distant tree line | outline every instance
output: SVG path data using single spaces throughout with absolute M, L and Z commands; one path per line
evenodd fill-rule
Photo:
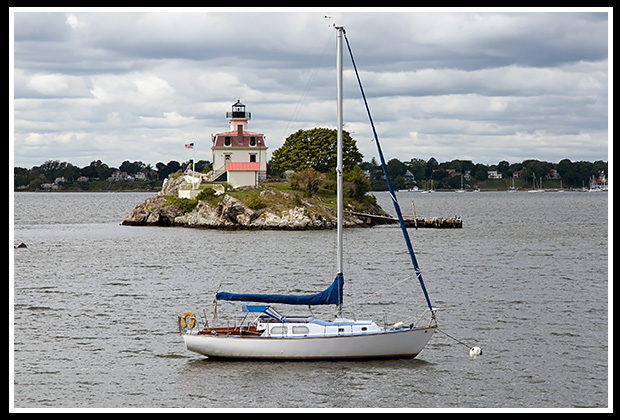
M 467 175 L 467 182 L 471 187 L 485 183 L 489 178 L 489 171 L 495 171 L 503 179 L 513 178 L 513 174 L 518 173 L 520 179 L 531 185 L 533 178 L 549 179 L 550 174 L 554 174 L 556 180 L 562 180 L 563 187 L 578 187 L 587 186 L 591 177 L 598 177 L 601 172 L 608 173 L 608 162 L 602 161 L 581 161 L 573 162 L 568 159 L 564 159 L 557 163 L 548 162 L 535 159 L 530 159 L 517 163 L 510 163 L 504 160 L 496 164 L 488 165 L 474 162 L 470 160 L 461 160 L 457 159 L 440 163 L 433 156 L 427 161 L 415 157 L 407 161 L 401 161 L 397 159 L 392 159 L 387 162 L 387 169 L 395 189 L 402 189 L 414 186 L 427 186 L 431 179 L 435 188 L 446 188 L 455 189 L 460 187 L 461 177 L 456 175 Z M 382 169 L 374 158 L 369 162 L 364 162 L 359 165 L 371 182 L 371 190 L 383 190 L 387 188 Z
M 521 184 L 532 183 L 534 177 L 546 179 L 553 177 L 554 181 L 562 180 L 563 187 L 581 187 L 588 184 L 592 176 L 597 177 L 602 170 L 607 175 L 608 163 L 602 161 L 590 162 L 584 161 L 572 162 L 568 159 L 564 159 L 557 163 L 531 159 L 518 163 L 513 163 L 503 160 L 496 164 L 488 165 L 466 160 L 457 159 L 440 163 L 433 157 L 426 161 L 415 157 L 408 160 L 390 159 L 386 166 L 394 187 L 400 189 L 415 187 L 428 188 L 431 180 L 433 188 L 456 189 L 461 187 L 461 174 L 466 179 L 466 183 L 471 187 L 483 185 L 489 181 L 489 170 L 497 173 L 497 178 L 508 179 L 517 174 Z M 325 174 L 332 174 L 336 164 L 336 129 L 315 128 L 308 130 L 299 130 L 287 137 L 282 147 L 274 150 L 269 166 L 269 174 L 275 176 L 290 171 L 307 173 L 306 169 L 312 169 Z M 370 183 L 370 190 L 387 190 L 387 183 L 380 164 L 373 157 L 370 162 L 363 161 L 354 139 L 344 129 L 343 134 L 343 163 L 345 175 L 355 167 L 360 168 Z
M 608 173 L 608 163 L 604 161 L 575 161 L 564 159 L 557 163 L 531 159 L 516 163 L 510 163 L 504 160 L 490 165 L 457 159 L 440 163 L 433 157 L 426 161 L 417 157 L 402 161 L 395 158 L 387 161 L 387 169 L 395 189 L 402 189 L 414 187 L 427 188 L 432 179 L 434 188 L 446 188 L 455 189 L 460 187 L 461 175 L 467 174 L 467 186 L 483 185 L 488 179 L 489 171 L 495 171 L 504 179 L 510 179 L 518 170 L 521 182 L 531 183 L 534 177 L 547 178 L 553 170 L 564 187 L 577 187 L 587 186 L 591 177 L 597 177 L 601 172 Z M 81 176 L 91 181 L 108 181 L 116 170 L 130 175 L 145 174 L 139 178 L 149 182 L 160 181 L 181 170 L 185 170 L 191 164 L 191 160 L 182 163 L 172 160 L 167 163 L 159 162 L 154 166 L 138 161 L 124 161 L 118 168 L 110 166 L 100 160 L 93 161 L 87 166 L 81 168 L 67 162 L 50 160 L 29 169 L 21 167 L 14 167 L 14 190 L 37 190 L 44 184 L 53 183 L 60 178 L 64 184 L 75 184 Z M 268 164 L 268 175 L 272 177 L 283 177 L 286 171 L 302 172 L 307 179 L 296 178 L 294 181 L 309 185 L 308 189 L 317 189 L 314 175 L 308 169 L 331 174 L 335 165 L 335 130 L 319 128 L 310 130 L 300 130 L 290 136 L 282 147 L 274 151 L 272 159 Z M 387 184 L 380 165 L 375 158 L 364 162 L 355 142 L 346 131 L 344 135 L 345 151 L 344 156 L 345 176 L 357 186 L 356 191 L 360 194 L 365 190 L 387 190 Z M 201 173 L 211 171 L 211 162 L 199 159 L 194 168 Z M 368 189 L 362 181 L 362 174 L 369 182 Z M 323 147 L 312 147 L 316 143 Z
M 35 190 L 40 189 L 41 185 L 54 183 L 61 179 L 63 184 L 74 184 L 81 179 L 91 181 L 108 181 L 117 170 L 133 177 L 138 174 L 144 174 L 139 178 L 146 181 L 156 181 L 165 179 L 171 174 L 180 170 L 184 170 L 191 164 L 191 160 L 183 163 L 172 160 L 167 163 L 159 162 L 154 166 L 138 161 L 124 161 L 118 168 L 110 166 L 100 160 L 93 161 L 87 166 L 81 168 L 70 163 L 57 160 L 48 160 L 42 164 L 29 169 L 21 167 L 14 167 L 14 190 Z M 196 162 L 195 171 L 211 170 L 211 165 L 210 161 L 201 160 Z

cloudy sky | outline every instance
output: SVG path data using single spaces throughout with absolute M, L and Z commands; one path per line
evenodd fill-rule
M 386 158 L 436 160 L 469 159 L 477 163 L 519 162 L 531 158 L 550 161 L 609 160 L 611 130 L 608 126 L 610 90 L 611 9 L 552 9 L 542 12 L 495 9 L 438 11 L 422 9 L 270 9 L 246 13 L 208 8 L 93 11 L 89 9 L 9 9 L 14 39 L 10 53 L 13 123 L 11 130 L 14 165 L 30 168 L 53 158 L 82 167 L 97 159 L 116 167 L 126 160 L 139 160 L 148 164 L 193 158 L 183 144 L 194 141 L 196 158 L 211 160 L 211 134 L 229 130 L 225 114 L 239 98 L 253 115 L 248 129 L 265 134 L 270 152 L 282 145 L 286 137 L 296 130 L 336 126 L 335 30 L 328 25 L 336 23 L 346 29 Z M 377 154 L 351 63 L 345 54 L 345 129 L 351 132 L 367 162 Z

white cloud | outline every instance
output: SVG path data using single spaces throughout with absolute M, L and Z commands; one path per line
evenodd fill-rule
M 76 30 L 80 29 L 83 25 L 78 19 L 75 14 L 68 14 L 67 18 L 65 23 L 69 26 L 74 30 Z

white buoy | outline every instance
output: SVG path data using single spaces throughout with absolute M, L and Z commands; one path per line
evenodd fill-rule
M 481 355 L 482 355 L 482 351 L 480 347 L 473 347 L 471 348 L 470 349 L 469 354 L 471 357 L 475 357 Z

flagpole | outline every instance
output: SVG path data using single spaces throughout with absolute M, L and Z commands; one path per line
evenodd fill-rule
M 193 149 L 192 168 L 192 183 L 191 190 L 193 193 L 194 189 L 195 179 L 194 181 L 195 173 L 195 149 L 193 141 L 192 143 L 186 143 L 184 148 Z

